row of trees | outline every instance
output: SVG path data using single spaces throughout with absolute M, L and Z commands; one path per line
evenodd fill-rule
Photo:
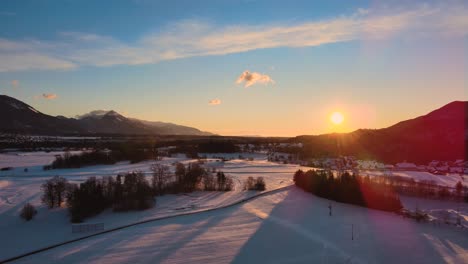
M 96 150 L 89 152 L 83 152 L 79 154 L 72 154 L 67 152 L 63 155 L 57 156 L 53 162 L 49 165 L 43 167 L 44 170 L 64 168 L 79 168 L 84 166 L 101 165 L 110 165 L 120 161 L 124 161 L 128 160 L 132 163 L 135 163 L 149 159 L 153 159 L 157 158 L 157 154 L 155 151 L 142 149 L 130 148 L 120 148 L 122 149 L 104 151 L 100 150 Z
M 143 174 L 139 172 L 133 172 L 122 175 L 118 175 L 115 179 L 112 177 L 106 177 L 99 179 L 92 177 L 78 186 L 77 184 L 71 184 L 67 197 L 67 202 L 72 222 L 81 222 L 84 218 L 92 216 L 97 214 L 108 208 L 112 208 L 115 211 L 144 210 L 151 208 L 155 205 L 155 200 L 153 196 L 153 190 Z
M 97 214 L 108 208 L 112 208 L 114 211 L 143 210 L 153 207 L 155 203 L 153 196 L 154 192 L 150 184 L 142 173 L 138 172 L 133 172 L 115 177 L 108 176 L 99 179 L 95 177 L 90 177 L 84 182 L 80 184 L 69 183 L 65 178 L 56 176 L 51 179 L 46 181 L 42 186 L 43 193 L 42 198 L 42 202 L 50 208 L 60 207 L 65 203 L 69 210 L 72 222 L 81 222 L 86 218 Z
M 233 189 L 233 181 L 222 172 L 218 171 L 215 175 L 196 163 L 186 165 L 177 163 L 175 174 L 170 172 L 170 167 L 162 164 L 156 164 L 152 166 L 152 176 L 149 181 L 142 172 L 132 172 L 114 177 L 109 176 L 100 178 L 92 177 L 80 184 L 69 183 L 65 178 L 56 176 L 46 181 L 41 187 L 43 191 L 42 202 L 50 208 L 61 207 L 64 203 L 68 207 L 72 222 L 81 222 L 86 218 L 97 214 L 108 208 L 112 208 L 115 211 L 144 210 L 153 207 L 156 202 L 154 196 L 170 193 L 190 192 L 198 190 L 203 191 L 229 191 Z
M 396 212 L 400 211 L 403 207 L 397 193 L 395 193 L 391 187 L 387 185 L 374 182 L 371 178 L 365 178 L 350 174 L 345 172 L 335 177 L 332 171 L 322 171 L 310 170 L 306 172 L 299 170 L 294 174 L 294 179 L 295 185 L 308 192 L 310 192 L 318 196 L 340 202 L 353 204 L 380 210 Z
M 186 166 L 181 163 L 177 163 L 175 167 L 175 179 L 173 187 L 173 192 L 177 193 L 180 192 L 191 192 L 196 190 L 215 191 L 230 191 L 234 188 L 233 180 L 225 175 L 223 172 L 219 171 L 215 175 L 202 167 L 199 163 L 191 163 Z

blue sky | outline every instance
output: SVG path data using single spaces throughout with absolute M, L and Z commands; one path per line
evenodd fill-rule
M 4 0 L 0 6 L 0 92 L 27 102 L 46 114 L 73 116 L 98 109 L 113 109 L 127 116 L 183 124 L 226 135 L 268 135 L 287 136 L 351 131 L 360 128 L 379 128 L 423 114 L 454 100 L 466 100 L 468 5 L 463 1 L 290 1 L 153 1 L 145 0 L 123 1 L 14 1 Z M 329 120 L 329 114 L 339 110 L 345 117 L 344 124 L 334 125 Z

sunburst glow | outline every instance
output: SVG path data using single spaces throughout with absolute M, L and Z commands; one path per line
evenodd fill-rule
M 338 125 L 342 123 L 343 123 L 344 119 L 344 115 L 340 112 L 335 112 L 330 116 L 330 120 L 333 124 Z

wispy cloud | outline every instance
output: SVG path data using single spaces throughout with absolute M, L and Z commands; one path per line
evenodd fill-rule
M 219 99 L 213 99 L 209 101 L 209 105 L 220 105 L 221 104 L 221 100 Z
M 13 88 L 17 88 L 19 85 L 19 81 L 17 80 L 13 80 L 11 81 L 11 85 Z
M 238 84 L 244 83 L 244 87 L 248 87 L 253 85 L 257 83 L 262 84 L 273 84 L 275 83 L 273 79 L 268 75 L 255 72 L 251 72 L 247 70 L 246 70 L 239 76 L 236 82 Z
M 465 37 L 468 33 L 468 8 L 463 4 L 446 4 L 437 5 L 420 5 L 415 7 L 360 9 L 353 13 L 326 20 L 279 24 L 218 26 L 213 24 L 196 21 L 184 21 L 169 25 L 156 33 L 146 34 L 135 42 L 127 43 L 111 37 L 77 32 L 61 32 L 56 41 L 16 40 L 0 39 L 0 72 L 36 69 L 46 70 L 71 69 L 86 65 L 94 66 L 133 65 L 156 63 L 161 61 L 198 56 L 220 55 L 243 52 L 259 49 L 282 47 L 307 47 L 363 39 L 382 39 L 405 33 L 410 37 L 431 36 L 442 37 L 446 36 Z
M 41 95 L 43 96 L 42 97 L 48 100 L 52 100 L 57 98 L 58 96 L 56 94 L 52 93 L 45 93 Z

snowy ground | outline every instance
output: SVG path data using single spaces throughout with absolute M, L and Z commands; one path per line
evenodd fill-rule
M 335 204 L 336 217 L 328 218 L 326 213 L 328 202 L 294 189 L 280 192 L 236 207 L 198 215 L 180 217 L 135 227 L 56 249 L 23 261 L 46 263 L 57 261 L 62 263 L 77 262 L 166 262 L 171 263 L 186 262 L 188 256 L 194 262 L 247 262 L 249 256 L 258 251 L 259 257 L 250 261 L 275 262 L 321 262 L 327 263 L 344 262 L 391 263 L 399 260 L 391 257 L 387 260 L 384 256 L 395 254 L 403 256 L 408 254 L 395 253 L 402 243 L 422 243 L 414 246 L 422 248 L 418 255 L 414 255 L 413 263 L 440 263 L 443 258 L 449 263 L 467 262 L 468 232 L 451 227 L 437 227 L 427 224 L 421 224 L 389 214 L 352 206 Z M 0 239 L 0 260 L 50 245 L 89 234 L 72 234 L 69 219 L 65 208 L 49 210 L 40 204 L 40 185 L 52 176 L 61 175 L 73 182 L 83 181 L 92 176 L 103 176 L 137 170 L 150 173 L 151 161 L 134 164 L 123 162 L 113 165 L 92 166 L 83 168 L 43 171 L 42 166 L 51 162 L 57 153 L 34 152 L 28 153 L 0 154 L 0 167 L 15 167 L 10 171 L 0 171 L 0 235 L 9 239 Z M 265 178 L 268 190 L 291 185 L 293 172 L 302 167 L 268 162 L 264 154 L 252 154 L 253 161 L 240 160 L 236 159 L 224 162 L 214 159 L 207 159 L 205 166 L 221 170 L 234 179 L 235 190 L 231 192 L 198 192 L 182 195 L 168 195 L 157 198 L 156 208 L 139 212 L 115 213 L 108 211 L 87 220 L 88 223 L 104 223 L 106 229 L 152 218 L 219 207 L 252 196 L 255 192 L 242 191 L 242 182 L 249 176 Z M 456 204 L 407 197 L 402 200 L 407 208 L 413 210 L 416 203 L 423 210 L 456 210 Z M 22 206 L 28 201 L 40 211 L 32 222 L 25 222 L 18 217 Z M 355 223 L 357 237 L 361 237 L 362 241 L 346 244 L 341 234 L 349 233 L 351 223 Z M 168 164 L 195 161 L 180 157 L 166 158 L 162 162 Z M 468 221 L 468 210 L 465 206 L 461 211 Z M 387 237 L 387 229 L 400 231 Z M 374 247 L 390 245 L 389 249 Z M 388 239 L 403 239 L 399 242 Z M 432 262 L 423 262 L 431 257 Z M 23 172 L 26 166 L 29 172 Z M 230 158 L 237 158 L 237 153 Z
M 149 223 L 110 233 L 61 247 L 19 260 L 17 263 L 200 263 L 423 263 L 468 263 L 468 232 L 456 229 L 447 226 L 435 227 L 430 224 L 421 224 L 392 214 L 349 205 L 333 203 L 333 216 L 328 216 L 328 201 L 303 192 L 294 187 L 290 188 L 240 205 L 225 209 Z M 354 240 L 352 240 L 352 229 L 354 229 Z
M 450 173 L 446 175 L 438 175 L 427 172 L 419 171 L 386 171 L 386 172 L 371 170 L 373 171 L 367 170 L 361 170 L 360 173 L 361 175 L 378 176 L 384 175 L 405 177 L 406 178 L 412 178 L 416 181 L 433 181 L 437 185 L 445 186 L 454 188 L 458 181 L 462 182 L 463 186 L 468 186 L 468 175 L 461 175 L 457 173 Z
M 51 163 L 55 160 L 55 155 L 61 155 L 65 153 L 62 151 L 57 151 L 47 152 L 40 151 L 36 152 L 16 152 L 0 153 L 0 168 L 9 167 L 17 168 L 19 170 L 26 168 L 32 167 L 36 167 L 40 166 L 42 170 L 42 165 L 47 165 Z M 81 151 L 73 151 L 69 153 L 71 154 L 81 153 Z
M 24 155 L 12 155 L 7 159 L 0 159 L 0 167 L 5 165 L 16 168 L 12 170 L 0 172 L 0 234 L 8 236 L 8 240 L 0 239 L 0 260 L 56 243 L 82 236 L 85 234 L 72 234 L 69 219 L 65 208 L 49 210 L 42 205 L 40 201 L 41 192 L 40 185 L 54 175 L 60 175 L 72 182 L 81 182 L 92 176 L 116 175 L 120 173 L 139 170 L 150 174 L 150 166 L 155 162 L 145 162 L 134 164 L 123 162 L 113 165 L 103 165 L 74 169 L 66 169 L 43 171 L 42 166 L 51 162 L 57 153 L 35 153 Z M 265 178 L 267 190 L 283 187 L 292 184 L 292 174 L 301 167 L 294 165 L 285 165 L 268 162 L 264 155 L 257 155 L 255 161 L 235 160 L 221 162 L 215 159 L 208 159 L 204 165 L 208 167 L 215 167 L 234 179 L 234 192 L 198 192 L 181 195 L 168 195 L 157 198 L 157 204 L 155 208 L 149 210 L 138 212 L 114 213 L 109 210 L 85 221 L 91 223 L 104 223 L 106 229 L 152 218 L 223 206 L 238 201 L 256 194 L 256 192 L 242 191 L 243 181 L 250 176 L 261 176 Z M 38 209 L 38 214 L 32 222 L 25 222 L 18 217 L 22 206 L 28 201 Z M 180 157 L 167 158 L 160 162 L 170 165 L 179 162 L 187 163 L 196 161 Z M 24 164 L 27 164 L 28 172 L 24 172 Z

